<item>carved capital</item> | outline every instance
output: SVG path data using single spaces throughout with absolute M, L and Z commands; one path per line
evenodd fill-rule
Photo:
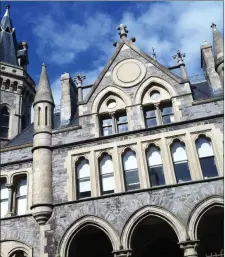
M 199 241 L 200 240 L 191 240 L 189 239 L 185 241 L 179 243 L 180 247 L 180 248 L 184 250 L 184 257 L 195 257 L 199 256 L 197 254 L 196 248 L 198 247 Z
M 114 257 L 128 257 L 132 256 L 132 250 L 130 249 L 126 249 L 122 250 L 114 251 L 113 254 Z

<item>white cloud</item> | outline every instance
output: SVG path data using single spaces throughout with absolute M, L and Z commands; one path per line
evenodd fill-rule
M 152 54 L 152 47 L 154 47 L 156 52 L 158 61 L 167 66 L 171 66 L 177 63 L 172 57 L 178 49 L 182 52 L 186 53 L 185 62 L 189 76 L 201 72 L 200 61 L 200 46 L 202 41 L 205 40 L 212 44 L 212 32 L 210 26 L 212 22 L 216 23 L 219 30 L 223 32 L 223 1 L 198 1 L 180 2 L 172 1 L 170 2 L 147 2 L 137 3 L 133 10 L 124 8 L 124 11 L 119 21 L 113 16 L 100 11 L 88 16 L 87 11 L 84 14 L 86 18 L 84 23 L 72 22 L 65 19 L 58 20 L 51 15 L 42 16 L 37 18 L 33 27 L 33 31 L 38 39 L 39 45 L 38 50 L 40 55 L 48 57 L 52 63 L 57 65 L 72 64 L 77 61 L 78 53 L 87 53 L 87 58 L 84 62 L 92 62 L 93 70 L 75 70 L 72 76 L 81 73 L 86 76 L 85 85 L 93 83 L 104 67 L 114 50 L 112 43 L 119 38 L 116 29 L 116 25 L 122 23 L 126 24 L 129 31 L 128 37 L 135 36 L 137 40 L 136 45 L 142 50 L 149 54 Z M 54 78 L 52 85 L 56 105 L 60 103 L 60 78 Z M 98 58 L 88 60 L 88 51 L 94 47 L 100 53 Z

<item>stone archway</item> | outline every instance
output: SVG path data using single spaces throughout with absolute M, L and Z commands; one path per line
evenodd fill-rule
M 80 229 L 76 234 L 71 241 L 68 251 L 68 253 L 67 257 L 97 257 L 95 256 L 102 257 L 112 257 L 112 254 L 113 248 L 109 238 L 108 237 L 105 232 L 98 227 L 93 225 L 86 225 L 86 226 Z
M 166 210 L 165 209 L 151 206 L 148 206 L 143 208 L 134 214 L 130 219 L 126 225 L 123 231 L 121 238 L 121 243 L 125 249 L 132 249 L 132 257 L 161 257 L 166 256 L 181 257 L 183 256 L 183 252 L 178 244 L 180 242 L 185 240 L 186 236 L 185 230 L 179 220 Z
M 59 256 L 68 257 L 112 257 L 112 252 L 119 249 L 119 237 L 112 227 L 105 221 L 95 216 L 86 216 L 76 221 L 67 231 L 64 235 L 57 251 Z
M 209 256 L 212 254 L 219 254 L 224 248 L 224 209 L 220 206 L 213 206 L 213 207 L 207 210 L 202 216 L 200 220 L 196 229 L 197 229 L 197 237 L 199 241 L 198 254 L 199 257 L 202 257 Z

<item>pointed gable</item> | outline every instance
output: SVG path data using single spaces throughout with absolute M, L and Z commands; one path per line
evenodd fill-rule
M 96 80 L 88 94 L 84 102 L 87 102 L 95 91 L 99 86 L 104 78 L 110 78 L 111 81 L 110 84 L 114 84 L 118 86 L 122 86 L 128 87 L 134 85 L 134 83 L 123 83 L 119 83 L 119 79 L 115 82 L 116 79 L 113 79 L 113 72 L 118 68 L 115 66 L 122 64 L 123 61 L 129 63 L 129 60 L 134 63 L 137 62 L 136 65 L 140 67 L 140 71 L 135 70 L 135 64 L 131 65 L 127 65 L 127 69 L 130 69 L 131 76 L 130 80 L 135 79 L 135 72 L 140 74 L 139 79 L 137 79 L 138 83 L 142 82 L 147 77 L 151 76 L 149 69 L 153 68 L 158 71 L 158 75 L 161 77 L 163 76 L 167 76 L 178 84 L 183 82 L 182 78 L 178 77 L 167 68 L 154 59 L 152 57 L 141 51 L 130 42 L 126 41 L 122 42 L 116 44 L 116 49 L 113 54 Z M 144 68 L 148 71 L 142 77 Z M 122 73 L 122 69 L 125 69 L 125 64 L 120 70 Z M 124 80 L 129 79 L 124 77 Z

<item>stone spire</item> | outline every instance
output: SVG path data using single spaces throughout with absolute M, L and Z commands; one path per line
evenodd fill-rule
M 223 84 L 223 77 L 224 57 L 224 51 L 223 47 L 224 41 L 222 36 L 218 30 L 216 26 L 216 24 L 212 23 L 211 28 L 212 28 L 213 38 L 214 57 L 215 61 L 215 68 L 218 74 L 220 75 L 221 81 Z
M 18 66 L 17 55 L 17 43 L 16 39 L 15 30 L 13 27 L 12 22 L 10 16 L 9 10 L 10 6 L 8 5 L 7 4 L 5 13 L 0 23 L 0 61 L 14 65 Z
M 50 86 L 45 64 L 43 64 L 40 78 L 37 92 L 35 96 L 34 102 L 34 106 L 36 103 L 43 102 L 47 102 L 52 104 L 53 106 L 54 104 L 54 102 L 51 89 Z

